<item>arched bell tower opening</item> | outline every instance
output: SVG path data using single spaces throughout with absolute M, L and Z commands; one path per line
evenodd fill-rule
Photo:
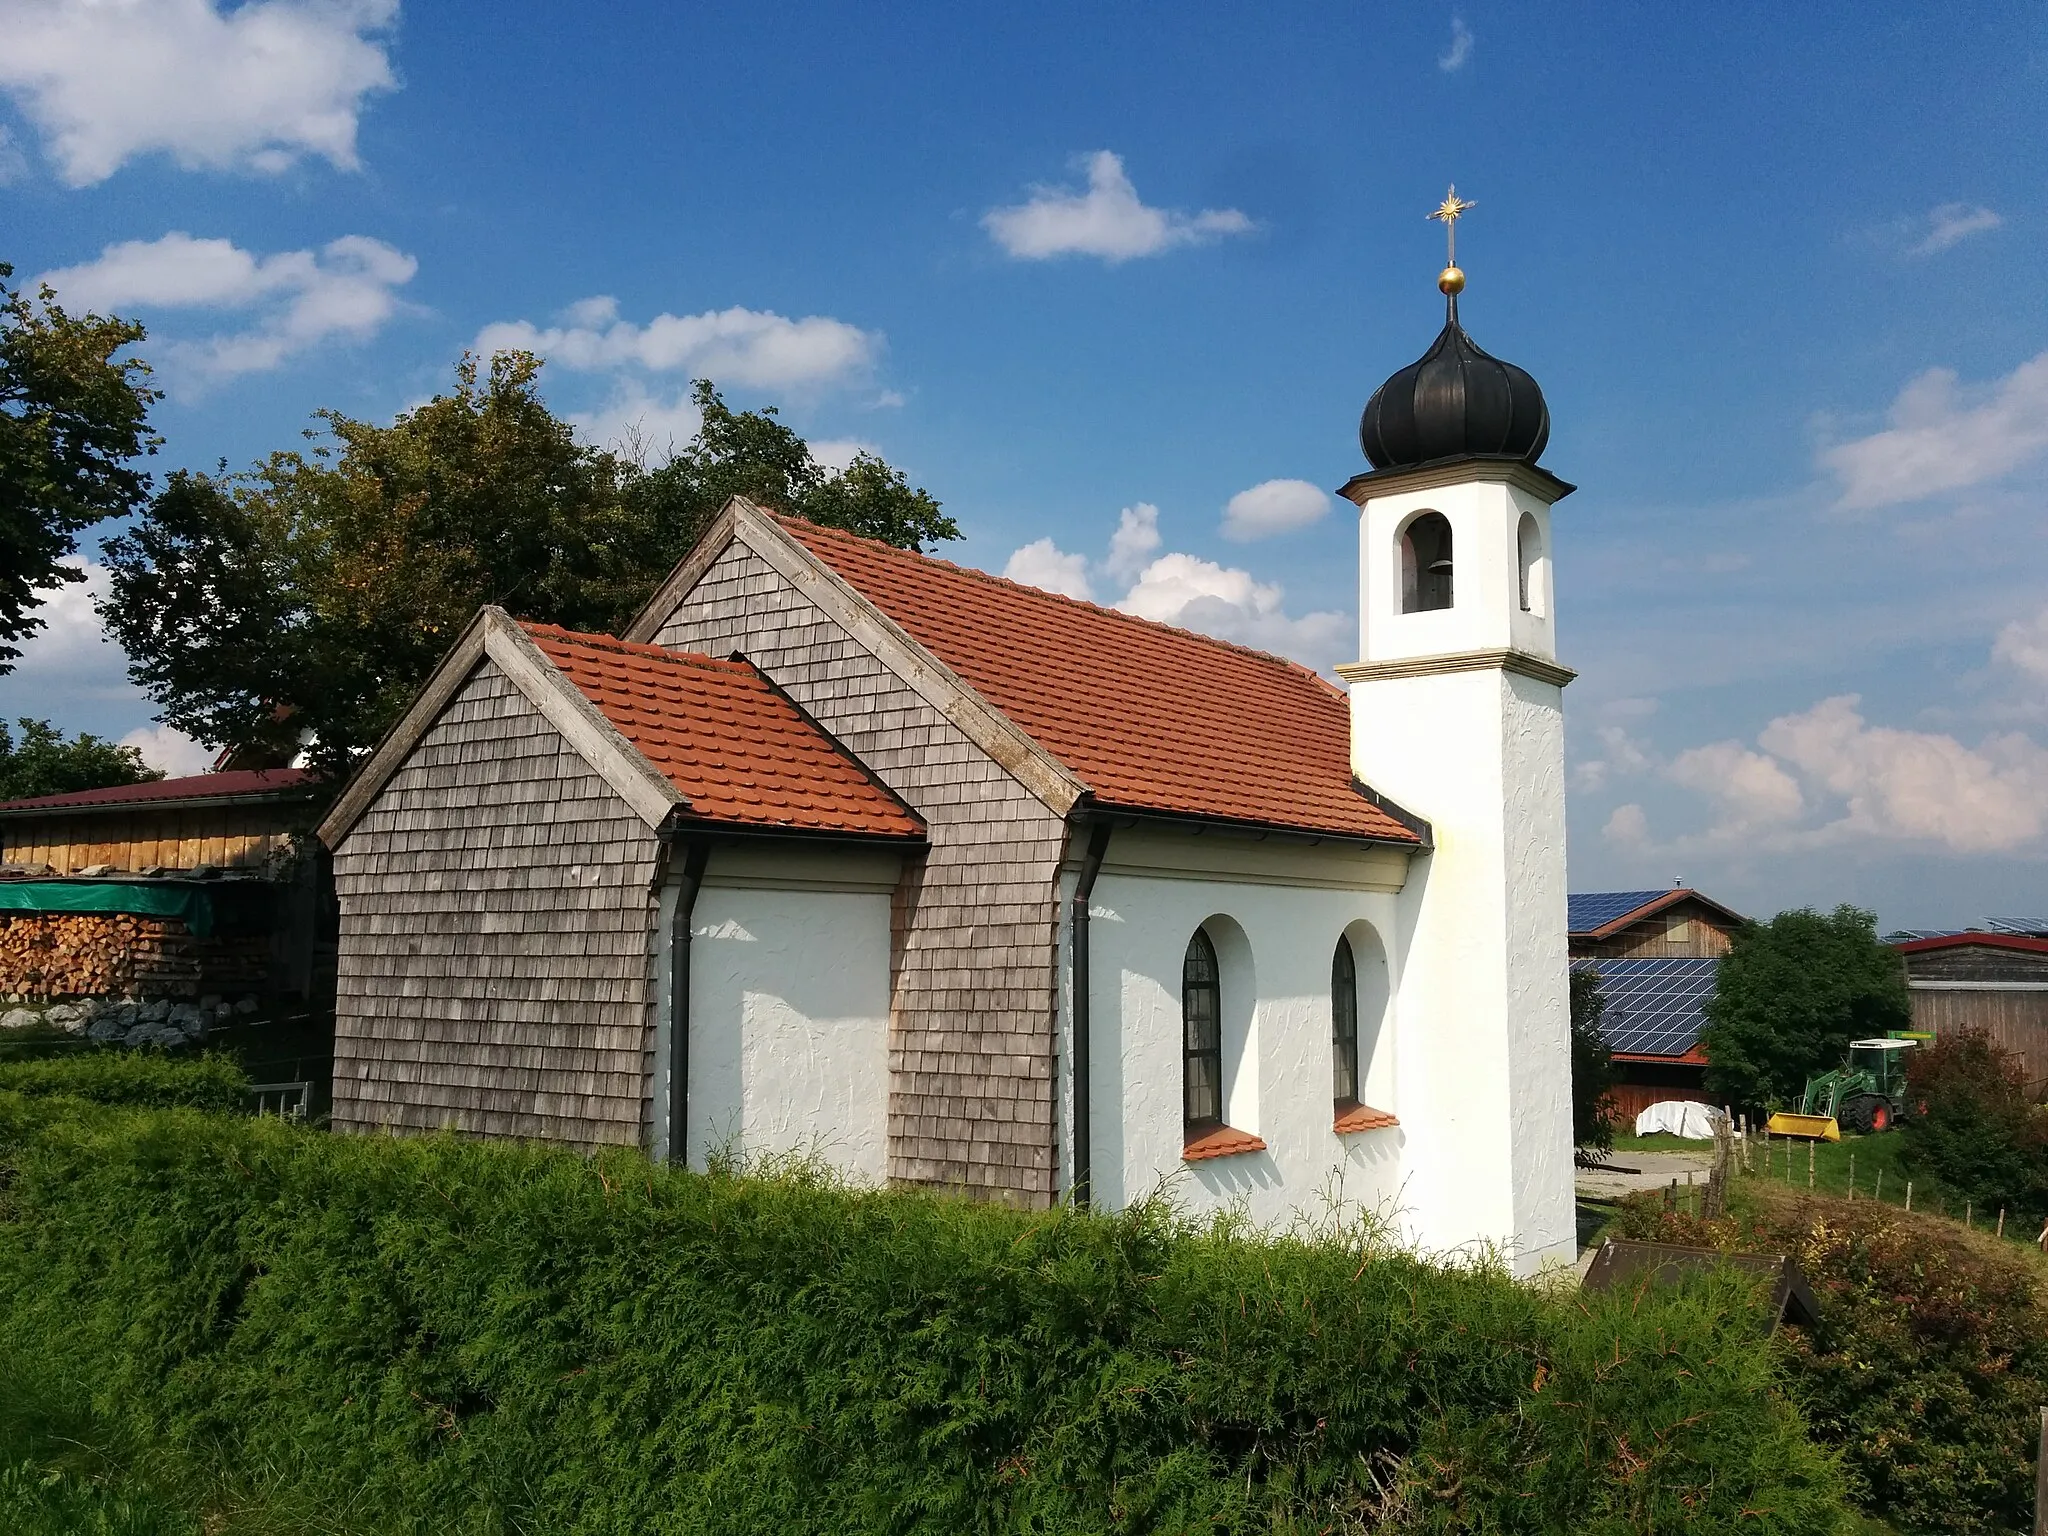
M 1537 618 L 1547 617 L 1548 560 L 1544 552 L 1542 532 L 1533 513 L 1525 512 L 1520 517 L 1517 533 L 1517 545 L 1519 580 L 1519 609 Z
M 1402 582 L 1401 612 L 1410 613 L 1450 609 L 1454 602 L 1453 528 L 1440 512 L 1426 511 L 1412 519 L 1401 533 L 1400 552 Z

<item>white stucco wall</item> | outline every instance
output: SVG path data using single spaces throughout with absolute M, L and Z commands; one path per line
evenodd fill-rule
M 712 852 L 691 922 L 687 1149 L 689 1165 L 702 1169 L 709 1154 L 725 1149 L 745 1156 L 794 1152 L 817 1157 L 857 1182 L 880 1183 L 885 1177 L 888 1065 L 890 896 L 900 868 L 897 856 L 854 849 L 720 848 Z M 655 1064 L 655 1154 L 666 1157 L 668 960 L 663 946 Z M 666 936 L 674 886 L 664 896 L 661 933 Z
M 1401 1114 L 1400 1043 L 1382 1022 L 1391 979 L 1387 966 L 1406 854 L 1326 844 L 1313 846 L 1131 828 L 1114 831 L 1091 903 L 1093 1188 L 1097 1205 L 1119 1209 L 1161 1188 L 1192 1212 L 1239 1206 L 1263 1226 L 1322 1216 L 1331 1197 L 1397 1219 L 1403 1204 L 1405 1130 L 1392 1128 L 1340 1136 L 1333 1130 L 1331 968 L 1337 939 L 1349 932 L 1358 962 L 1364 1100 Z M 1216 946 L 1222 972 L 1226 1122 L 1265 1141 L 1265 1151 L 1183 1162 L 1181 973 L 1190 936 L 1205 924 Z M 1062 985 L 1062 1091 L 1072 1087 L 1071 997 Z M 1071 1132 L 1071 1104 L 1062 1102 L 1062 1124 Z M 1063 887 L 1073 890 L 1072 860 Z M 1063 977 L 1069 948 L 1062 934 Z
M 1368 662 L 1419 661 L 1418 675 L 1363 675 L 1352 683 L 1354 768 L 1365 781 L 1432 824 L 1436 846 L 1401 895 L 1395 959 L 1403 980 L 1395 1010 L 1412 1116 L 1404 1114 L 1414 1172 L 1409 1185 L 1420 1246 L 1447 1251 L 1484 1243 L 1507 1253 L 1520 1273 L 1571 1260 L 1575 1250 L 1571 1155 L 1562 689 L 1495 664 L 1428 670 L 1428 658 L 1509 649 L 1555 658 L 1555 595 L 1550 589 L 1548 508 L 1521 487 L 1483 481 L 1400 493 L 1367 502 L 1362 519 L 1362 647 Z M 1448 610 L 1400 613 L 1396 535 L 1423 508 L 1444 511 L 1454 528 L 1454 605 Z M 1541 538 L 1542 613 L 1519 610 L 1520 522 L 1534 514 Z

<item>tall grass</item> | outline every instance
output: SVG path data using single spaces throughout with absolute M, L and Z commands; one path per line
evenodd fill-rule
M 440 1533 L 1261 1531 L 1674 1532 L 1712 1521 L 1802 1535 L 1842 1528 L 1841 1475 L 1784 1399 L 1748 1286 L 1726 1275 L 1682 1290 L 1581 1300 L 1536 1292 L 1494 1271 L 1440 1269 L 1341 1232 L 1268 1241 L 1227 1225 L 1194 1228 L 1157 1205 L 1116 1216 L 1022 1213 L 911 1193 L 847 1191 L 804 1169 L 763 1177 L 674 1173 L 637 1158 L 442 1139 L 331 1138 L 290 1126 L 185 1112 L 124 1110 L 0 1094 L 0 1351 L 85 1387 L 93 1413 L 157 1455 L 239 1491 L 324 1509 L 335 1530 Z

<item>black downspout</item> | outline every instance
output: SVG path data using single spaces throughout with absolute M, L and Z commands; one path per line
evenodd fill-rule
M 670 973 L 667 1126 L 667 1156 L 670 1163 L 682 1166 L 686 1161 L 690 960 L 690 937 L 694 907 L 708 859 L 709 842 L 700 837 L 688 841 L 670 927 Z
M 1071 944 L 1073 1051 L 1073 1108 L 1074 1142 L 1072 1197 L 1078 1209 L 1090 1206 L 1092 1169 L 1091 1142 L 1090 928 L 1089 911 L 1091 894 L 1105 855 L 1111 831 L 1108 821 L 1094 822 L 1072 899 Z

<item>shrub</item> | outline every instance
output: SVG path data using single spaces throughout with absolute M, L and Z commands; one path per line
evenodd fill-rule
M 1903 1122 L 1906 1161 L 1923 1177 L 1931 1177 L 1987 1214 L 2002 1207 L 2037 1218 L 2048 1208 L 2048 1115 L 2030 1101 L 2024 1067 L 2018 1055 L 2000 1046 L 1981 1028 L 1948 1032 L 1908 1055 L 1908 1098 L 1918 1111 Z
M 2039 1404 L 2048 1403 L 2048 1312 L 2029 1264 L 1876 1203 L 1808 1202 L 1797 1214 L 1706 1223 L 1641 1202 L 1628 1205 L 1620 1226 L 1628 1235 L 1732 1249 L 1790 1253 L 1798 1260 L 1815 1293 L 1821 1320 L 1812 1330 L 1788 1329 L 1779 1336 L 1814 1435 L 1842 1452 L 1860 1504 L 1900 1528 L 1917 1532 L 1974 1533 L 2025 1529 L 2032 1513 Z
M 1 1095 L 0 1349 L 90 1388 L 93 1409 L 130 1437 L 238 1481 L 325 1503 L 339 1527 L 418 1533 L 1192 1531 L 1674 1532 L 1708 1522 L 1803 1535 L 1841 1528 L 1840 1475 L 1780 1396 L 1750 1287 L 1727 1276 L 1648 1297 L 1555 1298 L 1483 1268 L 1448 1270 L 1338 1236 L 1255 1240 L 1229 1224 L 1192 1229 L 1156 1205 L 1119 1215 L 1018 1212 L 910 1193 L 848 1191 L 801 1170 L 766 1178 L 672 1172 L 637 1157 L 430 1138 L 330 1137 L 270 1121 L 118 1110 Z
M 0 1529 L 12 1536 L 201 1536 L 201 1523 L 143 1494 L 28 1464 L 0 1467 Z
M 1616 1113 L 1611 1093 L 1616 1074 L 1611 1051 L 1605 1039 L 1603 1025 L 1606 1003 L 1597 969 L 1572 969 L 1569 994 L 1572 1083 L 1573 1134 L 1575 1146 L 1605 1152 L 1612 1150 Z
M 63 1096 L 101 1104 L 156 1108 L 188 1108 L 219 1112 L 231 1112 L 245 1106 L 249 1079 L 231 1059 L 216 1055 L 176 1060 L 153 1053 L 102 1050 L 28 1061 L 0 1061 L 0 1090 L 38 1097 Z

